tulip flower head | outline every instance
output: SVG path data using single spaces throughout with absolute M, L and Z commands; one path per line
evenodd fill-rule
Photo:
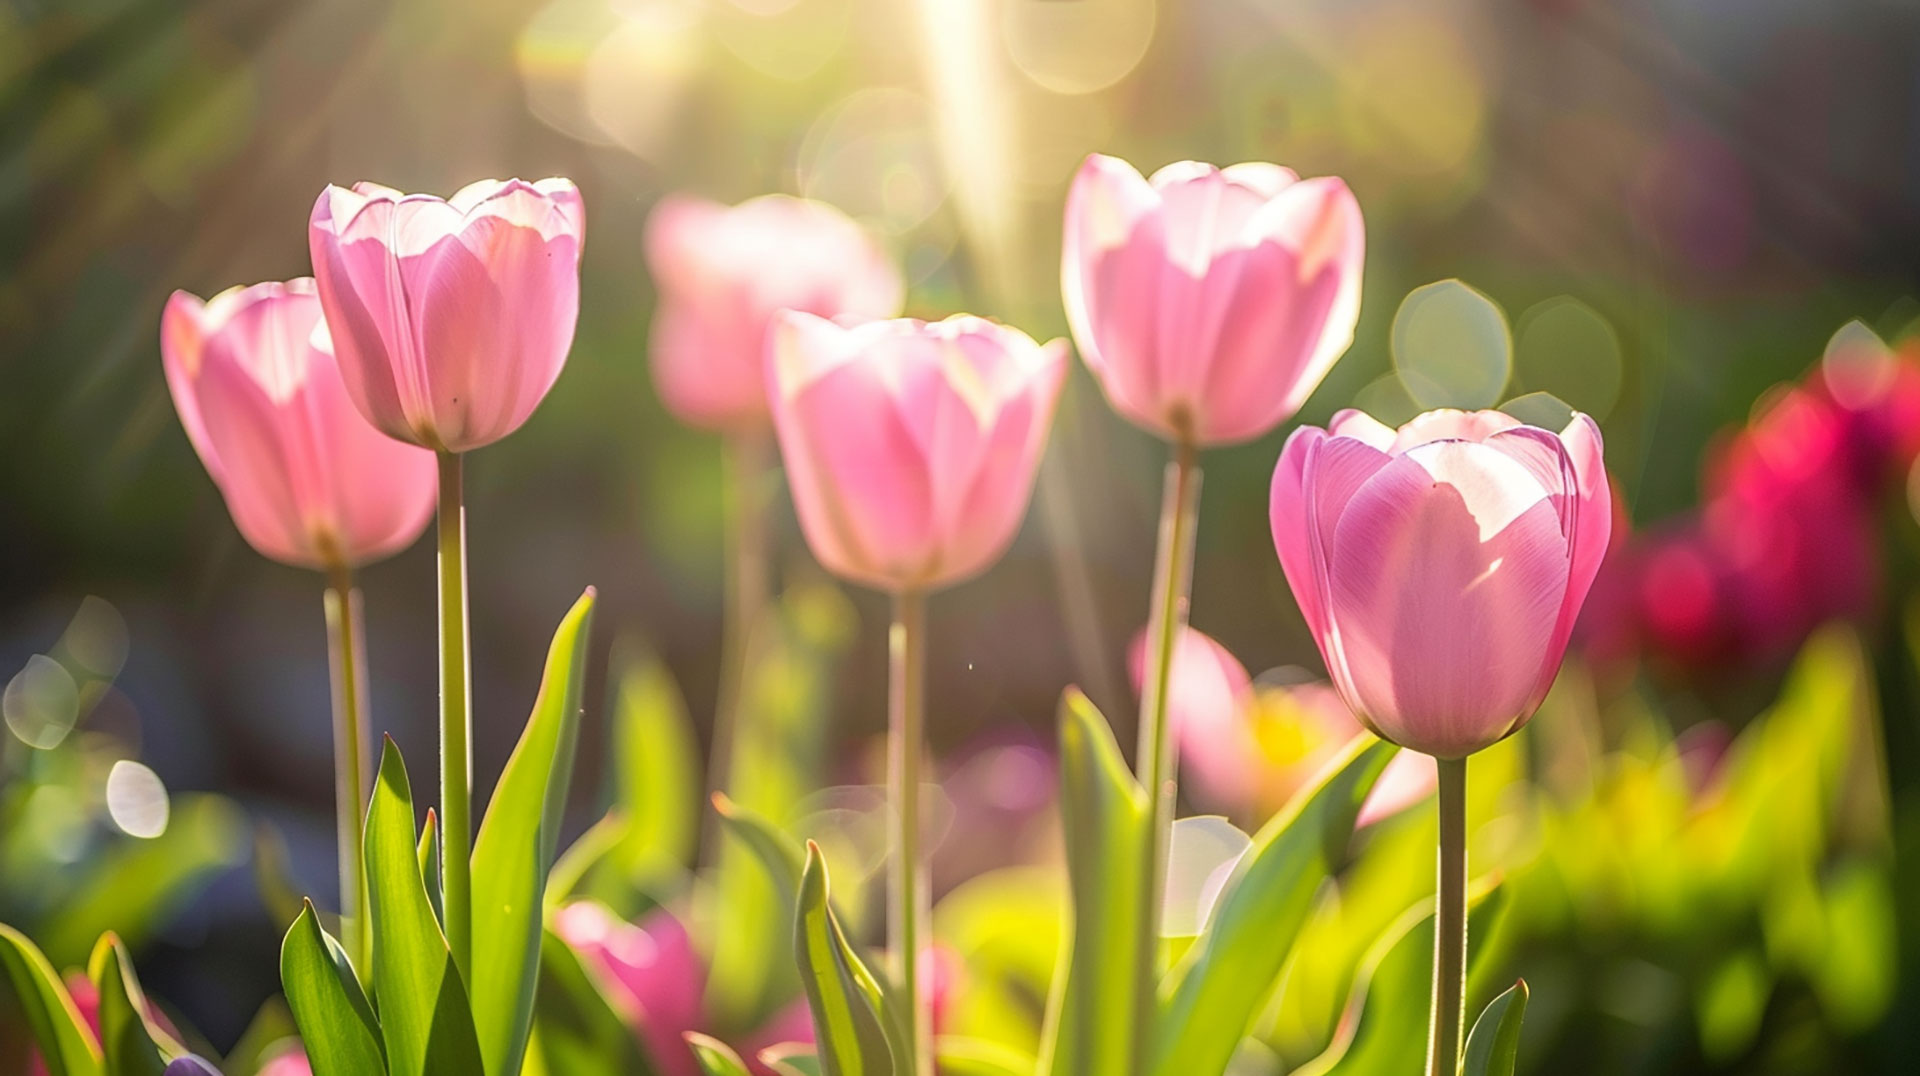
M 843 578 L 892 592 L 946 587 L 981 572 L 1005 551 L 1024 516 L 1066 367 L 1063 341 L 1040 345 L 1018 330 L 965 314 L 934 323 L 900 319 L 849 325 L 790 310 L 776 317 L 767 342 L 768 396 L 802 530 L 820 563 Z
M 828 204 L 778 195 L 761 196 L 731 207 L 677 194 L 662 200 L 649 216 L 645 252 L 660 295 L 650 346 L 654 382 L 667 408 L 690 425 L 721 431 L 764 428 L 769 419 L 763 360 L 768 324 L 778 311 L 791 308 L 826 317 L 885 318 L 899 313 L 904 287 L 899 272 L 883 250 L 856 222 Z
M 548 392 L 564 366 L 577 318 L 583 209 L 579 192 L 569 179 L 547 179 L 531 184 L 517 180 L 472 183 L 446 200 L 365 183 L 323 190 L 310 216 L 309 243 L 320 296 L 349 395 L 370 422 L 393 438 L 441 451 L 462 452 L 500 440 L 521 426 Z
M 327 339 L 312 279 L 231 289 L 205 302 L 185 292 L 174 292 L 162 315 L 161 340 L 165 379 L 188 437 L 221 492 L 241 533 L 264 556 L 295 566 L 322 569 L 353 566 L 387 557 L 414 542 L 433 512 L 437 476 L 432 454 L 381 435 L 354 407 Z
M 1303 180 L 1276 164 L 1246 163 L 1223 169 L 1192 161 L 1167 165 L 1147 180 L 1125 161 L 1093 154 L 1074 179 L 1066 209 L 1061 283 L 1075 342 L 1114 407 L 1126 418 L 1167 439 L 1201 445 L 1240 442 L 1263 435 L 1296 412 L 1351 341 L 1359 309 L 1365 230 L 1358 204 L 1342 180 L 1332 177 Z
M 1600 433 L 1592 419 L 1578 413 L 1560 434 L 1525 425 L 1502 412 L 1429 411 L 1396 431 L 1357 411 L 1344 411 L 1326 429 L 1302 428 L 1288 440 L 1273 479 L 1271 509 L 1272 532 L 1285 574 L 1339 692 L 1358 717 L 1383 738 L 1439 758 L 1462 758 L 1516 731 L 1535 712 L 1556 675 L 1576 618 L 1609 543 L 1611 515 Z

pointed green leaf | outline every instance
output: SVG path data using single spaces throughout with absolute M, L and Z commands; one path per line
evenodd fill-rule
M 315 1076 L 355 1076 L 386 1071 L 378 1023 L 343 948 L 322 929 L 310 901 L 304 906 L 285 937 L 281 953 L 281 981 Z
M 379 1005 L 380 1029 L 391 1076 L 475 1076 L 483 1070 L 467 996 L 433 912 L 420 872 L 410 784 L 398 748 L 387 738 L 369 810 L 364 842 L 373 948 L 372 980 Z
M 1151 817 L 1149 798 L 1126 767 L 1107 721 L 1077 688 L 1064 694 L 1059 715 L 1062 817 L 1071 893 L 1072 926 L 1065 939 L 1064 973 L 1056 977 L 1039 1071 L 1060 1076 L 1128 1072 L 1134 1064 L 1137 1032 L 1135 983 L 1140 963 L 1142 857 Z
M 11 982 L 13 994 L 24 1013 L 27 1025 L 51 1076 L 102 1076 L 102 1053 L 55 969 L 31 940 L 9 926 L 0 923 L 0 960 Z
M 112 1076 L 162 1076 L 166 1067 L 162 1051 L 144 1015 L 147 1004 L 124 948 L 112 931 L 101 936 L 89 961 L 89 975 L 99 994 L 99 1030 L 106 1070 Z
M 473 851 L 473 917 L 472 1006 L 487 1072 L 493 1076 L 512 1076 L 519 1072 L 531 1021 L 538 966 L 546 873 L 554 858 L 571 774 L 588 654 L 587 642 L 595 596 L 590 587 L 569 611 L 554 635 L 534 710 L 489 802 Z
M 416 850 L 421 875 L 436 921 L 444 925 L 445 919 L 444 914 L 441 875 L 441 864 L 442 856 L 439 838 L 437 817 L 434 807 L 426 809 L 425 818 Z
M 1364 737 L 1349 748 L 1317 786 L 1306 791 L 1259 832 L 1219 900 L 1207 929 L 1162 984 L 1163 1033 L 1157 1037 L 1151 1073 L 1160 1076 L 1225 1070 L 1240 1039 L 1270 993 L 1321 884 L 1340 863 L 1365 797 L 1398 748 Z
M 550 930 L 544 930 L 533 1026 L 529 1041 L 528 1058 L 522 1076 L 651 1076 L 656 1070 L 640 1049 L 632 1014 L 622 1017 L 607 999 L 617 994 L 599 983 L 595 974 L 564 941 Z
M 733 1049 L 721 1041 L 697 1032 L 684 1032 L 683 1037 L 706 1076 L 749 1076 L 749 1069 Z
M 878 983 L 853 950 L 831 908 L 826 868 L 817 846 L 808 841 L 797 908 L 795 946 L 801 979 L 813 1018 L 817 1047 L 824 1076 L 893 1076 L 898 1043 L 902 1040 L 896 1029 L 889 1026 L 891 1008 Z
M 758 1054 L 758 1061 L 779 1076 L 821 1076 L 821 1064 L 817 1053 L 811 1044 L 795 1043 L 782 1043 L 763 1050 Z
M 576 894 L 586 876 L 615 850 L 626 837 L 632 823 L 619 808 L 615 807 L 607 812 L 559 856 L 549 871 L 543 898 L 548 913 L 554 911 Z
M 1474 1024 L 1467 1041 L 1462 1076 L 1513 1076 L 1516 1067 L 1522 1021 L 1529 998 L 1529 990 L 1524 980 L 1518 980 L 1513 986 L 1490 1002 Z
M 766 870 L 776 892 L 786 896 L 785 917 L 791 919 L 794 913 L 792 895 L 798 893 L 805 865 L 805 853 L 800 844 L 765 815 L 733 801 L 723 793 L 715 793 L 712 799 L 713 805 L 727 831 L 750 851 Z

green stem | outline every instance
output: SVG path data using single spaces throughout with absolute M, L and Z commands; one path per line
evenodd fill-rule
M 362 916 L 366 903 L 366 885 L 361 843 L 367 797 L 366 770 L 368 713 L 362 604 L 348 567 L 337 564 L 329 569 L 324 603 L 328 632 L 333 714 L 336 781 L 336 823 L 339 859 L 339 902 L 343 946 L 363 975 L 370 973 L 371 937 Z
M 471 757 L 470 666 L 464 507 L 462 501 L 462 456 L 441 450 L 439 459 L 439 498 L 437 522 L 439 576 L 441 732 L 442 903 L 447 941 L 454 961 L 463 978 L 470 983 L 471 933 L 470 851 L 472 838 L 470 808 Z
M 1439 820 L 1438 873 L 1432 1013 L 1428 1062 L 1428 1076 L 1458 1076 L 1464 1025 L 1465 960 L 1467 951 L 1465 804 L 1467 759 L 1437 759 Z
M 924 752 L 925 595 L 916 591 L 901 591 L 894 597 L 894 617 L 889 636 L 889 791 L 896 828 L 889 880 L 889 942 L 899 970 L 898 988 L 907 1021 L 913 1065 L 909 1076 L 932 1076 L 930 1014 L 921 997 L 919 968 L 931 916 L 927 867 L 920 850 L 921 769 Z
M 769 441 L 763 430 L 729 436 L 725 443 L 727 513 L 725 583 L 726 603 L 721 662 L 708 773 L 709 791 L 718 794 L 729 790 L 751 661 L 752 641 L 768 598 L 766 484 L 769 460 Z M 717 862 L 722 831 L 717 813 L 704 811 L 703 843 L 706 863 Z
M 1151 645 L 1142 696 L 1136 768 L 1138 781 L 1152 799 L 1152 815 L 1141 895 L 1142 913 L 1135 982 L 1137 1057 L 1153 1056 L 1160 956 L 1160 931 L 1166 869 L 1176 796 L 1176 754 L 1168 713 L 1170 668 L 1181 628 L 1187 623 L 1200 479 L 1193 443 L 1184 440 L 1176 443 L 1173 461 L 1168 465 L 1160 524 L 1149 634 Z

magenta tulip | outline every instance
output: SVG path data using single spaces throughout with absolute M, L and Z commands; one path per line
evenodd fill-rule
M 242 535 L 262 554 L 287 564 L 318 569 L 346 568 L 387 557 L 415 541 L 433 512 L 436 484 L 433 454 L 392 440 L 370 426 L 352 404 L 334 355 L 326 349 L 320 302 L 310 278 L 227 290 L 205 303 L 184 291 L 173 294 L 162 317 L 161 340 L 165 377 L 188 437 L 218 486 Z
M 1271 507 L 1272 530 L 1283 569 L 1336 686 L 1356 715 L 1383 738 L 1440 758 L 1462 758 L 1514 732 L 1533 715 L 1558 671 L 1573 624 L 1607 547 L 1612 519 L 1600 432 L 1591 418 L 1579 414 L 1557 435 L 1496 412 L 1428 412 L 1396 431 L 1354 410 L 1337 415 L 1328 429 L 1302 428 L 1289 439 L 1273 478 Z
M 768 339 L 768 395 L 799 519 L 813 554 L 832 572 L 852 581 L 891 591 L 921 591 L 950 585 L 979 573 L 1005 552 L 1024 515 L 1065 371 L 1065 342 L 1039 345 L 1018 330 L 965 314 L 935 323 L 898 319 L 848 326 L 801 312 L 777 315 Z
M 768 323 L 780 309 L 794 309 L 826 317 L 884 318 L 899 313 L 905 286 L 889 257 L 859 225 L 830 205 L 771 194 L 730 207 L 688 196 L 669 196 L 656 206 L 646 227 L 646 255 L 660 298 L 652 328 L 651 353 L 654 380 L 663 402 L 682 422 L 724 431 L 764 428 L 769 418 L 763 360 Z
M 1351 342 L 1359 309 L 1365 230 L 1358 204 L 1342 180 L 1331 177 L 1302 180 L 1276 164 L 1246 163 L 1223 169 L 1192 161 L 1167 165 L 1148 180 L 1122 160 L 1094 154 L 1083 163 L 1067 199 L 1062 268 L 1063 294 L 1075 341 L 1113 406 L 1131 421 L 1172 441 L 1203 445 L 1238 442 L 1264 435 L 1296 411 Z
M 558 377 L 571 344 L 578 307 L 583 208 L 578 190 L 565 178 L 531 184 L 516 180 L 474 182 L 446 200 L 365 183 L 322 191 L 310 217 L 309 244 L 318 287 L 349 394 L 369 421 L 393 438 L 441 451 L 462 452 L 497 441 L 523 425 Z

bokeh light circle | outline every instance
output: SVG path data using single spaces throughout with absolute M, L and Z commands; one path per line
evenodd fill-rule
M 1606 417 L 1619 398 L 1623 368 L 1623 348 L 1617 332 L 1604 316 L 1578 299 L 1564 296 L 1546 300 L 1528 309 L 1519 319 L 1516 346 L 1516 379 L 1529 390 L 1550 393 L 1569 405 L 1598 419 Z
M 19 672 L 11 679 L 0 696 L 0 710 L 9 729 L 23 742 L 32 747 L 48 750 L 58 746 L 66 737 L 76 722 L 79 711 L 78 687 L 65 667 L 47 656 L 37 654 L 30 657 Z
M 930 122 L 930 111 L 924 98 L 904 89 L 876 88 L 853 93 L 822 116 L 805 137 L 798 156 L 798 189 L 803 196 L 831 203 L 850 214 L 895 235 L 907 232 L 932 216 L 948 194 L 948 184 Z
M 120 760 L 115 763 L 108 774 L 105 798 L 109 815 L 115 825 L 130 836 L 149 839 L 159 837 L 165 832 L 170 816 L 170 805 L 167 792 L 159 777 L 150 768 L 131 760 Z
M 1003 45 L 1014 65 L 1037 85 L 1059 94 L 1085 94 L 1100 91 L 1121 80 L 1140 63 L 1153 39 L 1156 23 L 1155 0 L 1003 0 L 1000 27 Z
M 1471 409 L 1489 408 L 1500 399 L 1512 369 L 1513 343 L 1503 311 L 1489 297 L 1458 280 L 1451 279 L 1419 287 L 1406 296 L 1395 315 L 1390 336 L 1394 366 L 1410 397 L 1424 409 L 1444 407 Z

